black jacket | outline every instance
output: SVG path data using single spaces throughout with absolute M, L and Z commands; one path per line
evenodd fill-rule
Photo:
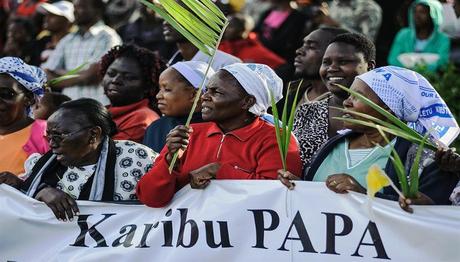
M 451 203 L 449 197 L 458 182 L 458 177 L 452 173 L 441 171 L 436 163 L 434 162 L 424 168 L 419 179 L 419 191 L 430 197 L 436 204 L 443 205 L 450 205 Z M 311 164 L 305 170 L 303 180 L 312 181 L 314 175 L 323 161 L 331 152 L 335 146 L 341 142 L 346 138 L 356 135 L 356 133 L 348 132 L 347 133 L 335 136 L 328 141 L 318 152 L 313 158 Z M 402 162 L 405 163 L 407 158 L 408 152 L 413 143 L 398 137 L 394 146 L 396 151 L 400 157 Z M 396 186 L 400 189 L 399 180 L 392 161 L 389 159 L 384 170 Z M 382 193 L 377 193 L 377 197 L 393 200 L 398 200 L 398 194 L 390 187 L 385 187 Z

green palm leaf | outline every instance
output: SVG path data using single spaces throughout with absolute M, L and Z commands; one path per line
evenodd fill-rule
M 287 171 L 287 156 L 292 132 L 296 106 L 297 106 L 297 100 L 299 91 L 303 81 L 300 81 L 295 94 L 294 101 L 291 108 L 290 114 L 291 115 L 287 116 L 287 107 L 289 95 L 290 85 L 291 83 L 289 82 L 286 95 L 285 100 L 283 107 L 283 111 L 280 128 L 280 120 L 279 115 L 274 97 L 272 92 L 270 90 L 270 97 L 273 115 L 274 119 L 275 131 L 277 142 L 283 166 L 283 170 Z
M 404 166 L 401 159 L 395 149 L 393 145 L 391 145 L 389 139 L 388 138 L 380 127 L 377 127 L 377 129 L 387 143 L 388 144 L 390 144 L 390 147 L 392 152 L 392 156 L 390 156 L 390 158 L 392 162 L 396 172 L 400 186 L 404 196 L 407 196 L 409 193 L 409 188 L 407 180 L 407 178 Z
M 421 144 L 420 144 L 415 157 L 414 162 L 411 167 L 409 175 L 410 179 L 409 197 L 411 198 L 415 198 L 419 190 L 419 176 L 418 172 L 420 163 L 421 156 L 423 152 L 423 149 L 428 138 L 428 133 L 426 134 L 424 138 Z
M 282 129 L 280 129 L 279 115 L 277 110 L 276 103 L 272 92 L 270 89 L 270 96 L 272 108 L 272 111 L 274 118 L 275 132 L 278 146 L 282 162 L 283 168 L 283 170 L 286 170 L 286 161 L 284 157 L 284 149 L 282 135 Z
M 196 94 L 193 105 L 186 122 L 186 126 L 189 126 L 193 114 L 199 101 L 206 77 L 214 60 L 218 45 L 219 45 L 228 22 L 227 18 L 211 0 L 181 0 L 182 5 L 175 0 L 158 0 L 159 5 L 146 0 L 138 0 L 143 4 L 157 13 L 167 22 L 202 52 L 210 57 L 205 75 Z M 168 171 L 171 173 L 178 158 L 178 152 L 175 152 Z
M 63 75 L 56 78 L 52 79 L 47 82 L 48 85 L 52 86 L 56 85 L 61 82 L 65 80 L 74 78 L 79 77 L 78 71 L 79 72 L 89 63 L 87 62 L 86 62 L 82 64 L 73 69 L 69 70 L 68 72 Z
M 371 107 L 386 118 L 392 123 L 409 134 L 419 137 L 421 141 L 422 140 L 422 136 L 414 130 L 408 126 L 407 125 L 407 124 L 389 112 L 373 102 L 369 99 L 361 94 L 355 91 L 338 84 L 336 84 L 336 86 L 349 93 L 353 96 L 356 97 L 362 101 L 362 102 Z

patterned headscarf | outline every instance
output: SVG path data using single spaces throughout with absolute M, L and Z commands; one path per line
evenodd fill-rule
M 373 70 L 356 77 L 365 82 L 392 111 L 400 119 L 407 122 L 409 126 L 421 134 L 429 132 L 433 139 L 440 142 L 446 146 L 453 142 L 460 132 L 459 126 L 447 105 L 429 82 L 421 75 L 411 70 L 394 66 L 385 66 Z
M 246 63 L 237 63 L 228 65 L 223 68 L 222 69 L 227 71 L 235 77 L 248 94 L 253 95 L 256 99 L 256 103 L 248 111 L 259 116 L 266 114 L 269 107 L 271 107 L 270 91 L 272 92 L 275 102 L 278 102 L 282 97 L 283 83 L 282 81 L 271 68 L 264 64 Z
M 0 59 L 0 74 L 7 74 L 12 77 L 28 90 L 32 92 L 38 100 L 44 93 L 44 86 L 47 80 L 45 72 L 41 69 L 37 67 L 29 65 L 19 58 L 15 57 L 4 57 Z

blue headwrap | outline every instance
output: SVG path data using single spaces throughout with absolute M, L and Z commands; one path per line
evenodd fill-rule
M 44 86 L 47 80 L 45 72 L 41 69 L 37 67 L 29 65 L 19 58 L 15 57 L 4 57 L 0 59 L 0 74 L 4 73 L 9 75 L 12 77 L 28 90 L 32 92 L 37 98 L 41 97 L 44 93 Z
M 392 111 L 400 119 L 406 121 L 411 128 L 422 134 L 429 132 L 432 138 L 446 146 L 453 142 L 460 132 L 459 126 L 447 105 L 429 82 L 421 75 L 411 70 L 394 66 L 385 66 L 373 70 L 356 77 L 365 82 Z

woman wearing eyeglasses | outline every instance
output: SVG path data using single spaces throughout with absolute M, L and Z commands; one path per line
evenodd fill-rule
M 80 99 L 64 103 L 48 120 L 47 135 L 51 149 L 44 156 L 27 159 L 26 172 L 27 179 L 23 182 L 19 179 L 10 175 L 7 184 L 26 191 L 27 195 L 45 203 L 50 207 L 57 218 L 61 220 L 71 220 L 79 211 L 75 200 L 91 200 L 112 201 L 137 200 L 135 189 L 138 181 L 151 167 L 157 154 L 146 146 L 128 140 L 114 140 L 110 138 L 116 131 L 116 125 L 112 120 L 109 112 L 101 103 L 92 99 Z
M 24 173 L 24 162 L 28 156 L 34 153 L 46 153 L 49 149 L 48 144 L 44 136 L 47 122 L 30 118 L 31 107 L 44 93 L 43 87 L 46 81 L 46 75 L 42 70 L 36 67 L 25 64 L 21 59 L 14 57 L 5 57 L 0 59 L 0 165 L 0 172 L 5 172 L 9 172 L 17 176 Z M 2 178 L 2 173 L 0 173 L 0 183 Z

